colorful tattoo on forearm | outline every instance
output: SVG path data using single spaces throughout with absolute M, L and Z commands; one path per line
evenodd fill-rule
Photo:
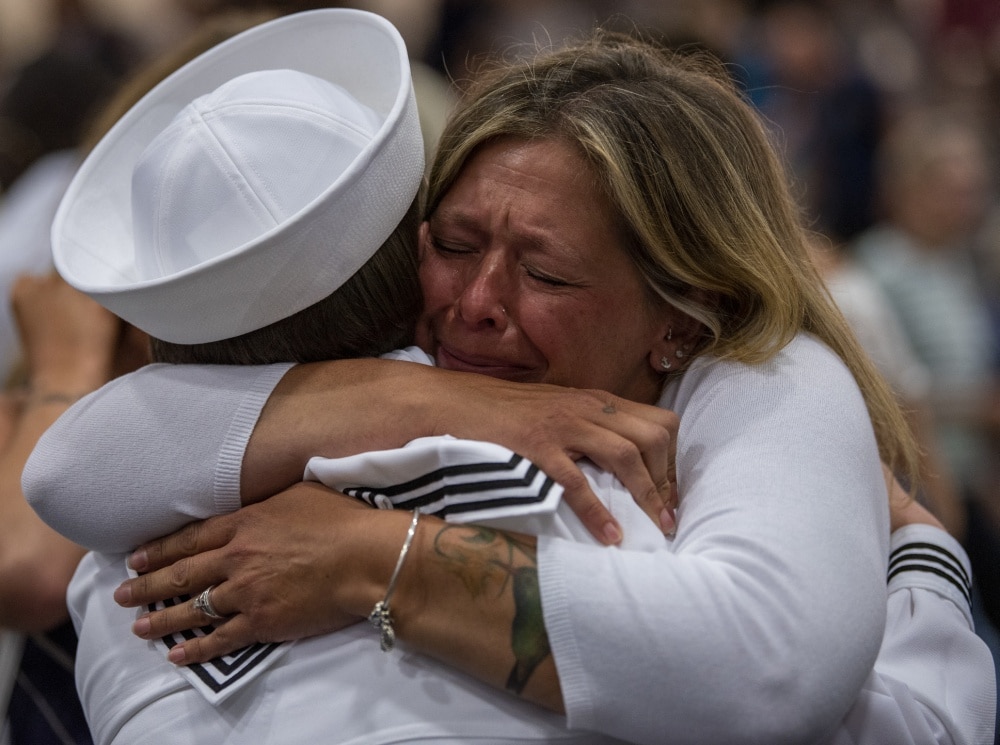
M 535 546 L 508 534 L 487 528 L 472 526 L 444 526 L 437 535 L 434 544 L 436 553 L 447 561 L 474 598 L 482 596 L 490 585 L 497 584 L 497 597 L 510 587 L 514 606 L 514 616 L 511 628 L 511 648 L 515 661 L 506 682 L 506 689 L 516 694 L 521 694 L 531 676 L 540 664 L 552 654 L 543 619 L 537 569 L 537 555 Z

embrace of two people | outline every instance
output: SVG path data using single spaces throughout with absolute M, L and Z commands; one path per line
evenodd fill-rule
M 822 286 L 779 161 L 756 115 L 719 69 L 607 31 L 483 75 L 451 114 L 425 187 L 423 150 L 404 44 L 391 24 L 369 13 L 328 8 L 263 23 L 200 56 L 150 91 L 91 152 L 60 206 L 52 236 L 57 266 L 67 281 L 151 336 L 155 364 L 115 381 L 75 406 L 42 438 L 24 473 L 25 493 L 45 521 L 89 550 L 69 589 L 71 612 L 79 634 L 78 685 L 97 742 L 221 742 L 704 742 L 991 742 L 995 704 L 992 659 L 970 625 L 968 563 L 960 546 L 885 473 L 912 476 L 916 456 L 905 418 Z

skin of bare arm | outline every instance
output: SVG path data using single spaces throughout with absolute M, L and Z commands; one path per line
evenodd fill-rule
M 107 382 L 114 373 L 115 353 L 122 331 L 121 321 L 54 275 L 20 277 L 12 289 L 12 302 L 22 339 L 29 385 L 23 390 L 8 394 L 5 409 L 9 418 L 10 432 L 0 457 L 0 625 L 32 632 L 52 628 L 67 618 L 65 591 L 83 550 L 45 525 L 28 505 L 21 490 L 20 474 L 39 437 L 77 398 Z
M 382 599 L 410 521 L 409 513 L 376 511 L 314 483 L 303 483 L 239 512 L 196 523 L 135 553 L 132 566 L 147 573 L 119 588 L 116 601 L 136 607 L 153 598 L 190 592 L 214 583 L 213 602 L 221 613 L 227 608 L 226 594 L 239 598 L 243 611 L 220 624 L 212 634 L 185 642 L 171 650 L 170 659 L 179 665 L 203 661 L 256 641 L 277 641 L 336 631 L 367 616 L 377 601 Z M 486 682 L 559 712 L 563 710 L 560 688 L 540 610 L 534 537 L 468 526 L 454 526 L 432 517 L 422 517 L 390 605 L 397 632 L 415 649 L 434 656 Z M 140 637 L 156 638 L 172 630 L 205 623 L 189 603 L 140 618 L 133 628 Z M 287 527 L 282 541 L 275 541 L 269 522 L 276 519 Z M 474 639 L 460 639 L 459 627 L 467 627 L 472 618 L 478 631 Z M 282 567 L 279 592 L 272 591 L 277 567 Z M 329 588 L 318 603 L 314 588 Z
M 616 522 L 594 495 L 574 461 L 584 456 L 617 475 L 653 520 L 668 530 L 673 526 L 669 508 L 675 502 L 673 464 L 678 418 L 671 412 L 629 401 L 602 391 L 574 389 L 551 385 L 524 385 L 475 374 L 455 372 L 390 360 L 346 360 L 300 365 L 285 375 L 264 407 L 246 451 L 241 476 L 243 504 L 253 504 L 299 481 L 308 458 L 317 455 L 333 457 L 399 446 L 421 435 L 446 435 L 497 442 L 533 460 L 566 489 L 565 497 L 596 538 L 607 544 L 619 543 L 621 534 Z

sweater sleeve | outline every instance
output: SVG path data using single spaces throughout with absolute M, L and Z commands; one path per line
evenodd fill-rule
M 893 532 L 889 568 L 889 597 L 887 623 L 883 642 L 873 671 L 849 713 L 828 745 L 879 745 L 883 743 L 969 745 L 994 742 L 995 681 L 991 652 L 974 631 L 971 613 L 971 568 L 964 550 L 952 536 L 932 526 L 915 524 Z
M 680 414 L 677 461 L 680 502 L 674 548 L 650 553 L 608 551 L 555 538 L 539 538 L 539 570 L 544 613 L 571 728 L 593 729 L 636 743 L 812 743 L 829 736 L 848 711 L 874 663 L 883 632 L 886 604 L 887 500 L 874 437 L 860 393 L 844 366 L 821 344 L 803 336 L 766 364 L 751 366 L 700 359 L 661 401 Z
M 291 365 L 234 367 L 160 364 L 148 366 L 112 382 L 73 405 L 41 438 L 23 471 L 22 484 L 28 501 L 44 521 L 60 533 L 88 549 L 109 552 L 128 551 L 143 542 L 171 532 L 194 520 L 233 511 L 240 507 L 240 470 L 247 443 L 268 396 Z

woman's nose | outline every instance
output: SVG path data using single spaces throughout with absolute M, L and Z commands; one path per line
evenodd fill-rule
M 460 318 L 465 322 L 474 326 L 482 325 L 502 330 L 506 327 L 507 319 L 506 303 L 510 281 L 509 270 L 503 262 L 490 258 L 486 258 L 470 268 L 457 305 Z

